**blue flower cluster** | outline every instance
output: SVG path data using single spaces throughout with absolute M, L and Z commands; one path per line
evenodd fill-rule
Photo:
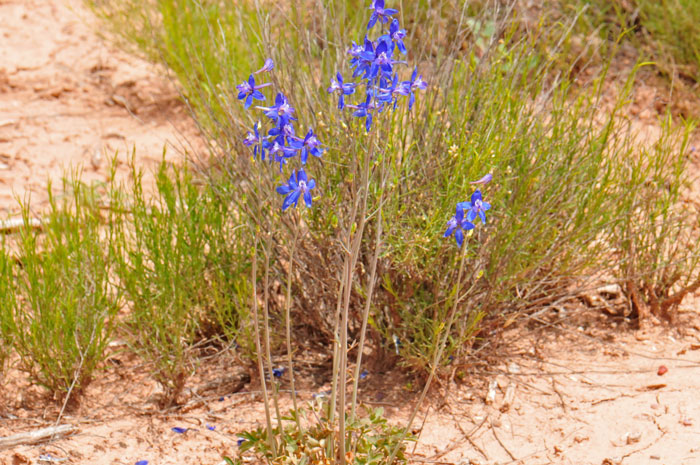
M 406 35 L 406 30 L 400 28 L 398 19 L 393 17 L 399 11 L 392 8 L 385 8 L 385 0 L 373 0 L 370 6 L 371 14 L 367 27 L 370 31 L 378 22 L 384 31 L 374 42 L 365 36 L 363 46 L 354 42 L 347 52 L 351 56 L 350 65 L 354 69 L 352 78 L 359 78 L 361 82 L 345 83 L 341 74 L 337 74 L 326 91 L 339 94 L 338 109 L 349 108 L 354 110 L 353 116 L 365 119 L 365 127 L 368 132 L 371 128 L 374 116 L 384 110 L 387 105 L 396 110 L 399 97 L 407 97 L 409 111 L 415 103 L 415 91 L 427 89 L 427 85 L 415 68 L 409 81 L 400 81 L 396 66 L 407 62 L 395 59 L 396 51 L 405 55 L 407 50 L 403 40 Z M 364 89 L 364 100 L 357 104 L 345 104 L 345 97 L 359 92 L 358 87 Z
M 311 128 L 303 138 L 296 135 L 294 126 L 295 116 L 295 109 L 288 101 L 284 94 L 280 92 L 275 97 L 274 106 L 256 106 L 255 108 L 261 110 L 272 125 L 265 135 L 261 135 L 261 125 L 259 121 L 254 124 L 253 131 L 248 133 L 242 142 L 253 149 L 253 158 L 265 161 L 266 156 L 270 163 L 277 162 L 281 173 L 288 161 L 298 154 L 302 165 L 307 163 L 309 155 L 321 157 L 324 149 Z M 298 201 L 301 196 L 308 208 L 312 207 L 312 197 L 310 192 L 315 186 L 315 180 L 309 180 L 303 168 L 293 171 L 287 183 L 277 188 L 277 192 L 285 196 L 282 207 L 283 211 L 292 206 L 296 207 Z M 255 75 L 271 71 L 274 67 L 274 61 L 268 58 L 262 68 L 251 74 L 248 79 L 236 87 L 238 91 L 238 99 L 243 101 L 246 109 L 250 108 L 254 100 L 265 101 L 266 97 L 260 90 L 272 84 L 268 83 L 256 84 Z
M 446 231 L 443 237 L 449 237 L 454 233 L 455 240 L 460 248 L 464 239 L 464 232 L 475 228 L 474 220 L 478 216 L 484 225 L 486 222 L 485 212 L 489 210 L 491 206 L 488 202 L 484 201 L 481 191 L 477 189 L 472 195 L 470 201 L 460 202 L 456 204 L 456 213 L 448 222 Z M 486 184 L 491 181 L 492 175 L 488 174 L 477 181 L 470 184 Z

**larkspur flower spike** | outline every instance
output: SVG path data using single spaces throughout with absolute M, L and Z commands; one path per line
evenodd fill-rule
M 395 59 L 397 50 L 402 54 L 408 54 L 404 40 L 407 31 L 401 28 L 398 18 L 394 17 L 399 10 L 385 7 L 385 0 L 373 0 L 370 5 L 371 14 L 367 29 L 371 30 L 376 23 L 384 25 L 391 23 L 375 41 L 365 36 L 360 45 L 354 41 L 347 52 L 350 56 L 350 66 L 353 78 L 359 78 L 361 82 L 352 84 L 343 82 L 340 73 L 332 83 L 327 92 L 339 94 L 338 108 L 350 108 L 354 117 L 365 118 L 365 128 L 368 133 L 377 115 L 383 112 L 386 106 L 396 111 L 400 97 L 407 97 L 409 111 L 415 103 L 415 92 L 427 89 L 427 84 L 415 69 L 409 81 L 399 81 L 399 65 L 407 62 Z M 345 96 L 352 93 L 363 94 L 363 100 L 355 104 L 346 104 Z M 362 86 L 366 92 L 354 92 Z
M 277 92 L 273 106 L 256 106 L 255 108 L 263 111 L 274 125 L 267 131 L 266 135 L 261 135 L 261 123 L 256 121 L 252 131 L 249 131 L 243 140 L 243 144 L 253 148 L 253 159 L 257 161 L 258 153 L 262 162 L 268 154 L 269 163 L 278 162 L 280 173 L 288 162 L 299 153 L 301 165 L 306 165 L 310 153 L 315 157 L 321 157 L 324 150 L 313 129 L 309 129 L 303 138 L 296 136 L 294 127 L 295 109 L 289 102 L 283 93 Z M 281 207 L 283 211 L 297 204 L 299 197 L 303 197 L 305 204 L 310 208 L 312 204 L 312 197 L 310 192 L 315 186 L 314 179 L 308 180 L 304 169 L 293 172 L 287 184 L 278 187 L 277 192 L 286 196 Z M 274 67 L 274 61 L 268 57 L 260 69 L 252 73 L 246 81 L 237 86 L 239 100 L 243 100 L 245 109 L 249 109 L 254 100 L 266 100 L 260 89 L 270 85 L 270 83 L 256 84 L 255 75 L 271 71 Z M 343 96 L 354 93 L 356 84 L 343 84 L 342 77 L 338 72 L 338 81 L 332 82 L 328 92 L 340 92 L 340 106 L 343 107 Z M 284 371 L 280 371 L 278 377 Z

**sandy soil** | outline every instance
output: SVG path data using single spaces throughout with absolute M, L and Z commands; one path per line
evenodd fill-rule
M 183 135 L 192 141 L 196 134 L 184 108 L 177 100 L 177 92 L 151 65 L 116 49 L 96 37 L 94 20 L 78 0 L 0 0 L 0 217 L 18 210 L 16 199 L 25 199 L 31 194 L 33 206 L 40 208 L 45 203 L 47 179 L 52 178 L 55 186 L 64 174 L 81 167 L 85 181 L 105 180 L 109 166 L 107 159 L 117 152 L 122 161 L 134 149 L 137 163 L 147 169 L 161 159 L 165 144 L 175 157 Z
M 414 456 L 415 463 L 483 464 L 635 464 L 700 465 L 700 298 L 692 297 L 684 301 L 676 328 L 659 325 L 645 331 L 635 330 L 626 319 L 606 316 L 600 309 L 551 309 L 507 333 L 488 364 L 454 368 L 464 381 L 437 387 Z M 0 215 L 17 211 L 14 195 L 23 198 L 29 191 L 41 206 L 47 178 L 59 178 L 68 165 L 82 166 L 87 179 L 100 180 L 106 177 L 105 155 L 118 150 L 122 156 L 135 146 L 138 163 L 148 167 L 160 159 L 164 144 L 179 144 L 180 134 L 194 138 L 196 133 L 172 87 L 154 67 L 101 42 L 93 32 L 94 24 L 78 0 L 0 0 Z M 220 354 L 202 366 L 188 386 L 183 407 L 164 411 L 155 407 L 159 388 L 148 376 L 148 368 L 116 347 L 101 375 L 88 388 L 81 405 L 63 415 L 60 423 L 77 426 L 77 434 L 51 442 L 0 450 L 0 465 L 59 462 L 74 464 L 133 464 L 142 459 L 152 464 L 219 464 L 223 454 L 236 455 L 237 433 L 263 423 L 262 405 L 255 383 L 240 384 L 248 373 L 231 353 Z M 0 437 L 54 425 L 61 407 L 44 396 L 43 391 L 12 371 L 0 397 Z M 383 407 L 394 422 L 405 418 L 416 396 L 414 383 L 393 373 L 373 372 L 363 381 L 362 402 Z M 653 131 L 655 93 L 647 88 L 638 94 L 637 114 L 650 113 L 643 126 Z M 327 388 L 327 374 L 300 380 L 303 401 Z M 172 427 L 190 428 L 183 434 L 174 433 Z

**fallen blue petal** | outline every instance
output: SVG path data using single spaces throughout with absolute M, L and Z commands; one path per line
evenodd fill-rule
M 211 431 L 213 431 L 217 428 L 214 426 L 210 425 L 206 425 L 207 429 Z
M 219 400 L 221 402 L 222 402 L 226 399 L 224 397 L 220 397 Z
M 364 371 L 360 374 L 360 379 L 365 379 L 368 375 L 369 374 L 366 370 L 362 370 Z
M 149 462 L 146 460 L 140 460 L 135 463 L 135 465 L 148 465 Z
M 181 434 L 186 433 L 184 432 L 188 431 L 188 428 L 177 427 L 173 427 L 172 430 L 173 431 L 176 433 Z

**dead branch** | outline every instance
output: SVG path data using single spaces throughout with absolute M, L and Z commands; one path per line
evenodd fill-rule
M 55 438 L 69 436 L 77 431 L 77 427 L 70 425 L 59 425 L 28 432 L 20 433 L 5 437 L 0 437 L 0 450 L 22 445 L 36 444 Z

